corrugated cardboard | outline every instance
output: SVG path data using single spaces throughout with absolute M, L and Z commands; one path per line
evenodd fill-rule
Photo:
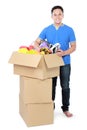
M 50 77 L 54 77 L 59 75 L 59 66 L 65 65 L 64 64 L 62 58 L 58 56 L 55 54 L 42 55 L 38 54 L 34 55 L 36 54 L 26 54 L 15 52 L 13 52 L 9 60 L 9 63 L 14 64 L 14 74 L 16 74 L 30 77 L 34 78 L 45 79 Z
M 51 78 L 49 79 L 42 80 L 38 79 L 30 78 L 22 76 L 20 76 L 20 94 L 23 99 L 23 100 L 25 104 L 28 103 L 47 103 L 52 102 L 52 80 Z
M 27 126 L 35 126 L 44 125 L 53 124 L 54 117 L 53 104 L 54 103 L 40 103 L 36 104 L 38 103 L 24 104 L 24 103 L 21 97 L 19 100 L 19 112 L 21 116 L 25 122 Z

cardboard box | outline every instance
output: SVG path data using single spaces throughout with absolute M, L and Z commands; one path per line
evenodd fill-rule
M 52 103 L 40 103 L 36 104 L 38 103 L 34 103 L 24 104 L 24 103 L 21 97 L 19 100 L 19 112 L 20 114 L 27 126 L 35 126 L 44 125 L 53 124 L 54 118 L 53 101 Z
M 59 75 L 59 66 L 65 65 L 64 64 L 62 58 L 58 56 L 55 54 L 42 55 L 38 54 L 26 54 L 15 52 L 13 52 L 9 60 L 9 63 L 14 64 L 14 74 L 23 75 L 21 76 L 26 76 L 34 78 L 43 79 L 54 77 Z
M 30 78 L 22 76 L 20 76 L 20 94 L 23 99 L 23 100 L 25 104 L 28 103 L 45 103 L 52 102 L 52 80 L 51 78 L 49 79 L 42 80 L 38 79 Z

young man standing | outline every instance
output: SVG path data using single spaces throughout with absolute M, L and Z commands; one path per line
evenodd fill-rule
M 40 45 L 42 40 L 47 40 L 47 42 L 52 44 L 53 45 L 57 43 L 61 44 L 60 45 L 60 48 L 56 54 L 61 57 L 62 57 L 64 62 L 64 66 L 60 66 L 60 83 L 62 90 L 62 107 L 61 105 L 62 110 L 67 117 L 72 117 L 73 115 L 73 114 L 69 112 L 70 98 L 70 87 L 69 85 L 70 79 L 71 65 L 70 54 L 75 51 L 76 47 L 76 40 L 74 30 L 70 27 L 62 23 L 62 21 L 64 17 L 64 11 L 62 7 L 60 6 L 54 6 L 51 10 L 51 16 L 53 20 L 53 24 L 52 24 L 48 26 L 43 29 L 38 37 L 35 41 L 34 43 L 37 50 L 40 50 L 40 46 L 38 45 Z M 54 102 L 55 98 L 56 89 L 57 81 L 57 77 L 53 77 L 52 80 L 52 99 Z

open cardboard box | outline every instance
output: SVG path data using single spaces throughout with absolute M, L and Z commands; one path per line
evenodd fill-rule
M 13 52 L 9 60 L 9 63 L 14 64 L 14 74 L 16 74 L 20 75 L 34 78 L 43 79 L 54 77 L 59 75 L 59 67 L 64 65 L 64 63 L 61 57 L 60 57 L 55 54 L 42 55 L 38 54 L 27 54 L 19 53 L 16 51 L 17 52 Z

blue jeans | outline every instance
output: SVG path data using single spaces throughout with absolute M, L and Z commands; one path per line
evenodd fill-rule
M 60 79 L 60 83 L 62 90 L 62 106 L 61 107 L 63 111 L 68 111 L 69 109 L 70 102 L 69 104 L 70 96 L 70 86 L 69 88 L 70 77 L 71 67 L 69 63 L 68 65 L 60 66 L 60 77 L 59 75 Z M 57 77 L 53 77 L 52 80 L 52 99 L 54 102 L 55 98 L 56 89 L 57 81 Z

